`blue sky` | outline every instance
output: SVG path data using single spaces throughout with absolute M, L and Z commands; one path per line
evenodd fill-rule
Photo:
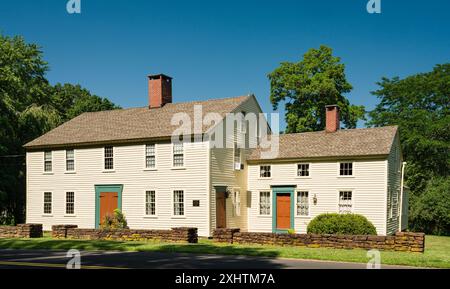
M 382 0 L 382 14 L 367 14 L 366 7 L 368 0 L 259 1 L 216 1 L 82 0 L 82 12 L 79 16 L 66 13 L 66 0 L 1 0 L 0 5 L 0 31 L 8 36 L 23 35 L 27 41 L 40 44 L 51 69 L 47 76 L 51 83 L 61 82 L 78 83 L 100 96 L 107 97 L 123 107 L 147 106 L 147 74 L 164 73 L 174 77 L 174 102 L 244 95 L 254 92 L 266 112 L 270 112 L 268 73 L 272 71 L 283 61 L 298 61 L 309 48 L 316 48 L 323 44 L 330 46 L 346 65 L 346 73 L 354 88 L 348 96 L 352 103 L 364 105 L 371 110 L 378 100 L 370 94 L 382 76 L 402 76 L 431 70 L 433 65 L 450 61 L 450 0 L 415 1 L 397 0 Z

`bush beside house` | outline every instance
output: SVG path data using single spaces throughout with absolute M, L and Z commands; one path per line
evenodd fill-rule
M 308 234 L 322 234 L 345 235 L 377 235 L 376 229 L 374 225 L 365 217 L 361 215 L 355 214 L 346 214 L 328 213 L 326 214 L 322 214 L 314 218 L 309 224 L 307 228 Z

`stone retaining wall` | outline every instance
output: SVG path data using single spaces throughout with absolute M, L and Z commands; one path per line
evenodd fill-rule
M 400 251 L 419 252 L 423 253 L 425 245 L 425 234 L 421 233 L 401 232 L 396 233 L 395 236 L 381 236 L 359 235 L 335 235 L 299 234 L 284 234 L 266 233 L 242 232 L 238 229 L 216 229 L 213 234 L 214 241 L 220 242 L 244 244 L 276 245 L 283 246 L 297 246 L 317 248 L 321 247 L 330 248 L 334 248 L 351 249 L 355 248 Z
M 20 224 L 16 226 L 0 226 L 0 238 L 39 238 L 43 236 L 42 225 L 43 224 Z
M 110 240 L 135 241 L 156 240 L 173 242 L 196 243 L 198 242 L 198 237 L 197 228 L 189 228 L 185 227 L 177 228 L 173 228 L 170 230 L 133 230 L 129 229 L 117 230 L 87 229 L 80 229 L 75 225 L 56 225 L 52 227 L 52 238 L 63 239 L 65 238 L 70 239 L 101 240 Z

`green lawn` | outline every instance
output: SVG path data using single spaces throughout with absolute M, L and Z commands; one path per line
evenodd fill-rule
M 252 245 L 240 245 L 218 244 L 206 239 L 201 239 L 198 244 L 182 244 L 151 242 L 131 242 L 109 241 L 71 240 L 55 240 L 47 235 L 43 238 L 37 239 L 0 239 L 0 248 L 19 249 L 61 249 L 65 250 L 72 249 L 86 250 L 90 251 L 103 250 L 134 251 L 156 251 L 198 253 L 244 255 L 321 260 L 356 262 L 360 262 L 364 263 L 368 261 L 366 255 L 367 251 L 358 249 L 351 250 L 318 248 L 286 247 Z M 450 268 L 450 237 L 426 236 L 426 248 L 425 253 L 389 252 L 381 252 L 381 258 L 382 264 L 417 266 L 422 267 L 429 267 Z

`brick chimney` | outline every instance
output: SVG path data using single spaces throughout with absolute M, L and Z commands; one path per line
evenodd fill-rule
M 326 107 L 326 132 L 335 132 L 340 129 L 340 121 L 339 110 L 339 106 L 335 105 L 329 105 L 327 106 Z
M 163 74 L 159 74 L 155 75 L 148 75 L 149 103 L 149 108 L 159 108 L 163 106 L 168 103 L 172 103 L 172 78 Z

